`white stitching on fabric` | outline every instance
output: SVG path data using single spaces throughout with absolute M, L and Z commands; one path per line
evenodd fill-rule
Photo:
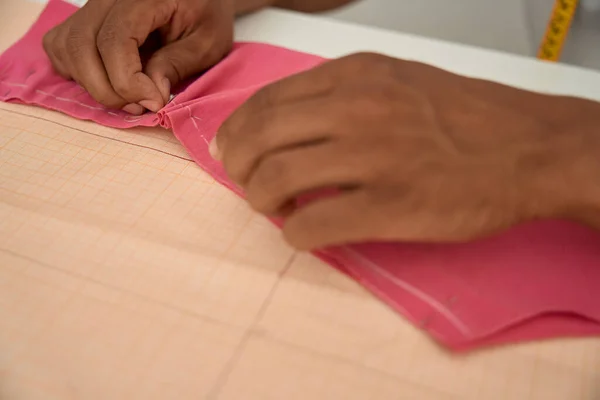
M 458 301 L 458 297 L 456 296 L 451 296 L 446 302 L 447 306 L 450 307 L 454 306 L 454 304 Z
M 67 98 L 57 96 L 39 89 L 35 89 L 35 92 L 53 98 L 57 100 L 74 104 L 93 110 L 103 111 L 109 114 L 109 115 L 119 117 L 119 114 L 116 113 L 103 108 L 88 105 L 79 101 Z M 196 130 L 200 130 L 195 120 L 202 121 L 202 119 L 193 115 L 190 106 L 185 106 L 188 110 L 189 116 Z M 139 121 L 145 117 L 141 116 L 128 116 L 123 116 L 123 121 L 132 123 Z M 29 88 L 29 86 L 25 84 L 15 83 L 3 81 L 0 81 L 0 83 L 8 86 L 12 86 L 24 88 Z M 178 104 L 174 102 L 175 95 L 170 95 L 168 103 Z M 207 144 L 210 144 L 205 137 L 201 135 L 202 140 Z M 9 90 L 2 96 L 7 96 L 10 92 L 10 88 Z M 36 71 L 33 71 L 28 77 L 32 75 Z
M 91 106 L 71 99 L 56 96 L 50 93 L 40 90 L 36 89 L 35 92 L 38 93 L 42 94 L 49 97 L 55 98 L 56 100 L 77 104 L 86 108 L 96 110 L 103 111 L 107 111 L 103 108 Z
M 197 131 L 199 128 L 196 122 L 195 121 L 196 118 L 193 115 L 190 107 L 188 106 L 184 107 L 188 110 L 189 117 L 191 120 L 193 124 Z
M 374 262 L 367 259 L 355 251 L 347 247 L 342 247 L 345 251 L 369 266 L 377 273 L 395 285 L 405 290 L 429 305 L 443 316 L 458 330 L 465 336 L 469 337 L 473 336 L 472 332 L 468 326 L 449 309 L 426 293 L 405 281 L 392 275 Z M 350 266 L 345 266 L 348 268 L 353 268 Z
M 57 96 L 53 94 L 39 89 L 35 89 L 35 92 L 46 96 L 51 97 L 57 100 L 74 104 L 93 110 L 103 111 L 112 116 L 120 117 L 119 114 L 100 107 L 91 106 L 87 104 L 71 99 Z M 139 121 L 145 117 L 141 116 L 132 116 L 128 115 L 123 117 L 125 122 L 135 122 Z M 7 86 L 11 86 L 25 88 L 29 88 L 29 86 L 25 84 L 15 83 L 3 81 L 0 81 L 0 83 Z M 10 89 L 3 95 L 6 96 L 10 93 Z
M 189 117 L 193 124 L 195 128 L 195 129 L 199 131 L 199 128 L 195 120 L 203 121 L 202 120 L 202 119 L 198 117 L 193 115 L 192 112 L 191 108 L 189 106 L 185 106 L 186 110 L 187 109 Z M 209 143 L 205 137 L 201 134 L 200 135 L 200 136 L 204 142 L 208 145 L 209 145 Z
M 28 85 L 21 84 L 15 83 L 11 83 L 2 81 L 1 83 L 2 83 L 8 86 L 13 86 L 17 87 L 28 88 Z
M 142 119 L 144 117 L 140 116 L 125 116 L 124 119 L 127 122 L 136 122 Z

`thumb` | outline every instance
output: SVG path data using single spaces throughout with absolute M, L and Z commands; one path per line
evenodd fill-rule
M 199 74 L 217 63 L 226 54 L 230 47 L 230 41 L 212 37 L 212 35 L 204 35 L 203 31 L 197 30 L 190 35 L 167 45 L 154 53 L 147 63 L 144 72 L 155 83 L 166 102 L 170 95 L 170 89 L 189 77 Z

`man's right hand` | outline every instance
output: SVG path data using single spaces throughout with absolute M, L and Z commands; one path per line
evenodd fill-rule
M 233 40 L 233 26 L 235 11 L 234 0 L 89 0 L 87 4 L 60 25 L 48 32 L 44 38 L 44 48 L 57 72 L 66 78 L 75 80 L 97 101 L 108 108 L 121 109 L 132 114 L 142 114 L 146 109 L 156 112 L 166 104 L 170 95 L 170 88 L 185 78 L 206 70 L 221 60 L 230 51 Z

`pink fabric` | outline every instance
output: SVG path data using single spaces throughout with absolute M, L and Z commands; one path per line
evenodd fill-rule
M 563 336 L 600 335 L 600 233 L 568 222 L 546 221 L 519 227 L 497 237 L 466 244 L 365 243 L 319 251 L 316 255 L 360 282 L 382 300 L 445 345 L 457 351 L 486 345 Z M 208 155 L 208 143 L 226 117 L 255 91 L 269 82 L 312 67 L 322 62 L 321 58 L 263 44 L 239 43 L 226 59 L 187 87 L 159 113 L 135 117 L 103 109 L 73 82 L 65 81 L 54 73 L 41 47 L 41 38 L 46 31 L 74 12 L 76 8 L 59 0 L 52 0 L 28 34 L 0 57 L 0 100 L 32 104 L 60 111 L 80 119 L 89 119 L 104 125 L 121 128 L 160 125 L 172 130 L 199 165 L 221 183 L 239 194 L 244 195 L 227 178 L 220 164 Z

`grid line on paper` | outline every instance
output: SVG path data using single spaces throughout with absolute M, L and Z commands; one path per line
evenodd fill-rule
M 280 242 L 269 264 L 257 259 L 247 266 L 229 260 L 229 256 L 242 258 L 245 250 L 231 248 L 236 240 L 253 236 L 250 212 L 237 197 L 218 185 L 191 162 L 163 151 L 169 140 L 157 139 L 148 146 L 138 146 L 135 137 L 125 141 L 108 128 L 85 135 L 76 121 L 54 124 L 61 116 L 53 112 L 44 122 L 39 115 L 16 114 L 2 105 L 0 112 L 0 131 L 13 128 L 13 137 L 1 143 L 2 174 L 0 212 L 0 240 L 4 249 L 0 257 L 13 263 L 27 264 L 25 275 L 8 275 L 8 270 L 0 272 L 18 291 L 4 292 L 13 302 L 26 294 L 20 292 L 49 279 L 57 299 L 56 283 L 67 279 L 79 282 L 73 303 L 61 303 L 63 311 L 35 308 L 32 320 L 18 323 L 27 326 L 37 321 L 36 335 L 12 336 L 0 342 L 0 347 L 29 349 L 14 354 L 11 375 L 46 393 L 42 397 L 55 395 L 39 373 L 34 370 L 48 364 L 39 357 L 63 349 L 63 339 L 55 335 L 49 339 L 38 334 L 47 330 L 63 334 L 89 326 L 106 331 L 106 339 L 92 335 L 89 339 L 101 343 L 111 340 L 139 343 L 158 329 L 160 321 L 144 320 L 144 330 L 122 320 L 123 333 L 113 324 L 124 299 L 135 305 L 132 315 L 137 315 L 141 303 L 147 304 L 149 312 L 158 307 L 176 315 L 182 325 L 203 324 L 202 332 L 219 329 L 232 340 L 220 347 L 202 349 L 216 358 L 214 368 L 193 381 L 183 377 L 170 377 L 181 384 L 172 387 L 159 380 L 143 389 L 150 393 L 176 394 L 187 387 L 188 395 L 209 386 L 239 342 L 239 331 L 255 316 L 278 277 L 273 268 L 282 268 L 291 251 Z M 123 347 L 120 356 L 128 354 L 134 362 L 118 364 L 99 374 L 100 379 L 113 379 L 125 394 L 133 388 L 119 377 L 135 376 L 136 383 L 145 376 L 158 376 L 164 365 L 151 360 L 165 360 L 165 349 L 179 348 L 180 360 L 185 360 L 184 350 L 175 338 L 184 333 L 173 328 L 142 350 L 137 347 Z M 98 363 L 113 362 L 100 354 L 89 355 L 82 341 L 84 335 L 71 337 L 76 357 L 94 357 Z M 223 286 L 224 273 L 229 280 L 246 282 L 234 292 Z M 91 303 L 94 293 L 112 293 L 110 302 Z M 1 324 L 15 324 L 17 315 L 7 310 Z M 41 355 L 33 351 L 43 344 L 46 351 Z M 99 326 L 90 318 L 109 321 Z M 144 362 L 136 365 L 135 358 L 143 357 Z M 88 395 L 94 383 L 89 382 Z
M 218 399 L 221 392 L 226 384 L 229 377 L 247 346 L 250 339 L 257 329 L 257 324 L 263 316 L 277 288 L 280 281 L 278 279 L 265 298 L 252 323 L 246 330 L 243 335 L 231 358 L 227 363 L 219 375 L 215 383 L 206 396 L 207 400 Z M 289 269 L 296 256 L 296 252 L 290 256 L 290 257 L 280 275 L 283 276 Z
M 96 125 L 90 121 L 78 120 L 49 110 L 26 108 L 22 105 L 6 103 L 1 103 L 0 109 L 6 111 L 12 111 L 14 116 L 20 116 L 28 118 L 35 118 L 38 120 L 27 123 L 30 130 L 34 131 L 42 125 L 46 131 L 50 128 L 54 128 L 54 138 L 58 132 L 57 128 L 65 128 L 78 129 L 86 133 L 99 135 L 105 138 L 115 139 L 121 142 L 130 143 L 156 149 L 160 149 L 164 151 L 169 148 L 179 153 L 178 155 L 185 157 L 187 154 L 178 141 L 173 135 L 163 130 L 148 128 L 133 128 L 121 130 Z M 9 127 L 11 121 L 7 119 L 4 123 Z M 51 127 L 48 122 L 52 123 Z
M 81 280 L 88 284 L 97 285 L 108 291 L 119 291 L 126 295 L 139 298 L 142 300 L 150 302 L 154 302 L 166 309 L 172 309 L 173 311 L 181 313 L 192 318 L 224 326 L 234 326 L 226 322 L 214 318 L 193 313 L 168 303 L 162 303 L 150 298 L 145 297 L 134 292 L 125 290 L 117 287 L 112 286 L 88 276 L 57 268 L 51 265 L 45 264 L 33 258 L 2 248 L 0 248 L 0 252 L 5 253 L 14 257 L 20 258 L 37 265 L 42 268 L 52 270 L 59 274 L 69 275 L 71 280 Z
M 164 154 L 184 160 L 192 162 L 194 161 L 190 158 L 183 157 L 179 155 L 170 153 L 166 151 L 153 147 L 135 143 L 128 141 L 122 140 L 115 137 L 111 137 L 87 131 L 54 121 L 53 120 L 37 116 L 34 116 L 12 110 L 3 110 L 10 113 L 17 114 L 34 118 L 41 120 L 67 128 L 75 130 L 85 134 L 91 135 L 119 142 L 128 144 L 142 148 L 151 149 Z

